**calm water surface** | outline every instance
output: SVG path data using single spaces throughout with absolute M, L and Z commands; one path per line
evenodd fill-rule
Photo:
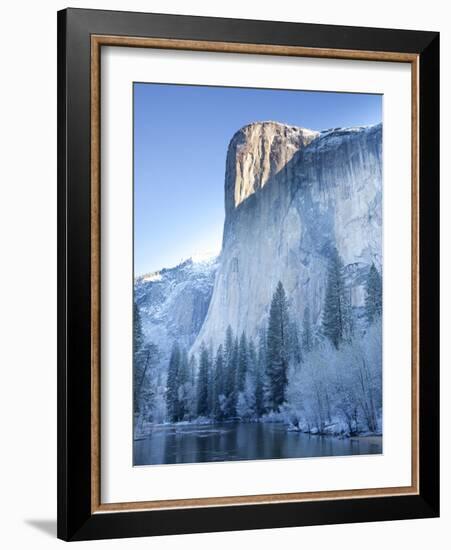
M 268 459 L 376 454 L 382 453 L 382 436 L 343 439 L 331 436 L 319 436 L 287 431 L 285 426 L 279 424 L 257 423 L 225 423 L 201 426 L 162 426 L 157 428 L 149 435 L 134 441 L 134 465 L 165 464 Z

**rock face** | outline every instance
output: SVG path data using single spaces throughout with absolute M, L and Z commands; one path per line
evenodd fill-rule
M 382 126 L 327 130 L 320 133 L 272 122 L 248 125 L 237 132 L 231 140 L 227 155 L 225 185 L 225 220 L 222 250 L 215 276 L 214 287 L 206 316 L 191 351 L 197 351 L 202 341 L 216 346 L 222 342 L 228 325 L 238 334 L 244 331 L 253 338 L 266 323 L 273 293 L 279 280 L 283 283 L 292 314 L 301 322 L 305 307 L 309 305 L 313 324 L 319 327 L 324 298 L 328 263 L 332 248 L 336 247 L 344 263 L 353 306 L 357 308 L 364 304 L 363 278 L 372 262 L 381 270 L 382 256 Z
M 134 298 L 140 311 L 143 329 L 146 339 L 158 345 L 163 359 L 167 358 L 174 340 L 187 349 L 191 347 L 203 324 L 209 305 L 212 293 L 215 275 L 218 266 L 216 256 L 208 259 L 200 261 L 187 260 L 175 267 L 162 270 L 136 278 L 134 286 Z
M 284 125 L 276 122 L 264 122 L 245 126 L 234 135 L 229 145 L 226 163 L 225 190 L 225 201 L 226 215 L 231 213 L 246 199 L 263 188 L 271 178 L 281 170 L 290 170 L 289 162 L 296 153 L 315 138 L 320 133 L 296 127 Z M 286 173 L 287 179 L 291 176 Z

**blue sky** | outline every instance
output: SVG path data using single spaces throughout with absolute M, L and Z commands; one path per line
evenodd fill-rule
M 235 132 L 244 125 L 257 121 L 272 120 L 316 130 L 338 127 L 374 124 L 382 121 L 382 95 L 294 91 L 134 83 L 134 271 L 136 275 L 175 265 L 194 254 L 200 254 L 220 247 L 224 217 L 224 184 L 225 162 L 228 143 Z

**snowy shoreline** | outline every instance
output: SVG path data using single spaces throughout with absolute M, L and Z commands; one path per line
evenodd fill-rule
M 134 434 L 134 441 L 138 441 L 146 438 L 154 433 L 171 429 L 184 428 L 190 428 L 194 429 L 218 425 L 227 425 L 234 426 L 244 424 L 254 424 L 259 423 L 284 425 L 286 433 L 297 433 L 311 436 L 332 437 L 342 439 L 356 440 L 374 438 L 378 443 L 383 435 L 382 431 L 374 432 L 365 431 L 348 433 L 338 429 L 334 430 L 334 426 L 341 427 L 336 424 L 325 426 L 324 430 L 320 431 L 315 428 L 311 429 L 310 431 L 282 420 L 277 420 L 271 417 L 267 418 L 264 417 L 259 419 L 251 420 L 244 422 L 233 420 L 226 420 L 219 422 L 215 420 L 206 418 L 200 418 L 193 421 L 182 421 L 174 423 L 167 422 L 155 424 L 148 423 Z

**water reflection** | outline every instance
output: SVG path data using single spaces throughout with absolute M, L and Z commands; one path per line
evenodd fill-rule
M 157 428 L 148 436 L 134 442 L 134 465 L 186 463 L 287 458 L 378 454 L 382 452 L 382 437 L 340 438 L 328 436 L 317 436 L 287 431 L 283 425 L 259 423 L 226 423 L 204 426 L 162 426 Z

